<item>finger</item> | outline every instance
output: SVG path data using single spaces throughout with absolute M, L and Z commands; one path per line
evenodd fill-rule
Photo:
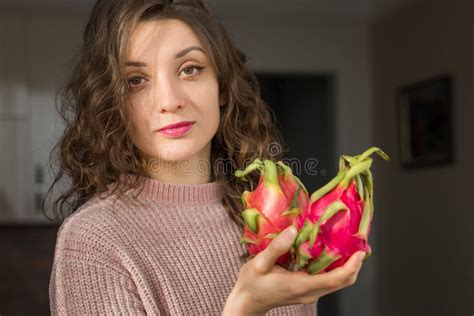
M 317 289 L 324 287 L 334 290 L 344 287 L 350 283 L 351 278 L 357 275 L 362 265 L 362 262 L 365 257 L 365 252 L 359 251 L 354 253 L 344 265 L 334 269 L 328 272 L 312 275 L 305 279 L 306 286 L 310 288 Z
M 265 273 L 269 272 L 279 257 L 289 251 L 292 243 L 297 235 L 297 231 L 295 227 L 291 225 L 284 230 L 261 252 L 255 256 L 254 261 L 255 267 L 258 272 Z

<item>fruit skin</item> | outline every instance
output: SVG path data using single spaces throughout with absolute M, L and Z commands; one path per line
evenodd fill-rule
M 244 219 L 244 228 L 241 242 L 246 244 L 250 257 L 252 257 L 266 248 L 271 241 L 282 231 L 287 227 L 294 224 L 296 217 L 309 207 L 309 196 L 307 190 L 299 179 L 294 175 L 289 167 L 281 161 L 275 162 L 271 160 L 266 160 L 256 159 L 243 170 L 236 170 L 235 175 L 247 182 L 246 175 L 257 170 L 260 174 L 259 182 L 255 190 L 242 192 L 242 201 L 244 208 L 242 215 Z M 277 263 L 284 267 L 289 268 L 291 257 L 290 251 L 278 258 Z
M 370 168 L 372 164 L 371 154 L 376 153 L 387 161 L 391 158 L 377 147 L 371 147 L 360 155 L 354 156 L 341 156 L 339 164 L 340 170 L 334 179 L 310 195 L 310 206 L 296 218 L 295 223 L 299 232 L 292 246 L 291 254 L 292 270 L 305 270 L 311 274 L 329 271 L 344 264 L 355 252 L 361 250 L 366 252 L 366 259 L 372 252 L 368 239 L 373 213 L 373 180 Z
M 290 168 L 281 161 L 274 163 L 273 161 L 256 159 L 243 170 L 236 170 L 235 175 L 246 182 L 246 175 L 254 171 L 259 171 L 260 179 L 256 189 L 250 192 L 246 190 L 242 195 L 244 226 L 241 242 L 246 243 L 250 258 L 265 249 L 272 240 L 289 225 L 294 225 L 298 230 L 298 234 L 289 252 L 279 257 L 277 263 L 290 270 L 303 270 L 311 274 L 326 272 L 342 265 L 358 250 L 366 251 L 366 259 L 372 251 L 368 241 L 373 213 L 373 178 L 370 169 L 372 162 L 371 156 L 374 152 L 386 160 L 390 160 L 389 156 L 377 147 L 372 147 L 359 155 L 353 156 L 341 155 L 339 162 L 339 172 L 333 179 L 308 197 L 308 192 L 299 179 L 293 175 Z

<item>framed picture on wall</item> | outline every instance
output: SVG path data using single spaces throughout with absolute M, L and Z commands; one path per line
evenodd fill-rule
M 398 89 L 397 99 L 399 134 L 399 148 L 402 167 L 408 169 L 430 166 L 450 164 L 453 162 L 452 121 L 452 78 L 448 75 L 434 77 L 434 78 L 411 84 L 406 85 Z

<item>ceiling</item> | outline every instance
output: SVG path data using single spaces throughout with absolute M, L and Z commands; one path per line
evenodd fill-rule
M 367 22 L 371 22 L 381 17 L 394 12 L 417 0 L 207 0 L 213 8 L 218 16 L 227 18 L 252 19 L 278 22 L 282 19 L 288 19 L 292 21 L 305 22 L 311 23 L 316 21 L 340 23 L 344 21 Z M 49 11 L 56 10 L 89 11 L 95 2 L 95 0 L 0 0 L 0 9 L 4 10 L 7 9 L 29 11 Z

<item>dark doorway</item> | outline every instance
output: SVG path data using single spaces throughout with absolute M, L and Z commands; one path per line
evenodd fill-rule
M 272 74 L 256 73 L 257 78 L 261 86 L 261 97 L 274 111 L 277 122 L 277 126 L 281 132 L 284 140 L 289 148 L 289 152 L 285 156 L 289 161 L 295 174 L 304 182 L 309 194 L 329 181 L 336 173 L 337 162 L 335 158 L 334 81 L 331 75 Z M 322 297 L 318 303 L 318 316 L 338 316 L 338 292 Z

